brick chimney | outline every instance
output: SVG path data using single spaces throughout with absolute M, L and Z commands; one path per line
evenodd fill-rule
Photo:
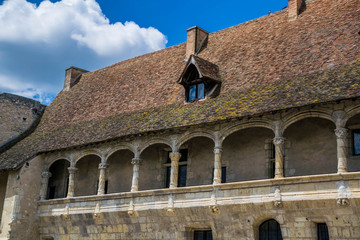
M 195 54 L 204 46 L 206 45 L 207 38 L 209 34 L 208 32 L 196 26 L 195 26 L 188 29 L 187 30 L 187 34 L 186 51 L 186 55 L 185 60 L 189 59 L 190 55 Z
M 291 21 L 296 20 L 298 16 L 302 7 L 305 5 L 305 0 L 289 0 L 288 3 L 288 20 Z
M 71 87 L 75 85 L 82 74 L 88 72 L 88 71 L 78 68 L 72 66 L 65 70 L 65 79 L 64 86 L 63 90 L 65 91 L 69 91 Z

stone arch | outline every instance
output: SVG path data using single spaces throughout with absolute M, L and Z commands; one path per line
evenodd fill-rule
M 176 145 L 177 148 L 179 149 L 184 143 L 193 138 L 198 137 L 205 137 L 211 139 L 214 143 L 215 145 L 216 141 L 216 138 L 214 133 L 207 131 L 191 131 L 193 132 L 188 132 L 181 136 L 179 140 Z
M 260 121 L 256 121 L 245 123 L 238 123 L 234 125 L 230 126 L 227 127 L 221 130 L 221 135 L 223 140 L 227 139 L 225 138 L 227 137 L 233 133 L 248 128 L 257 127 L 261 127 L 269 129 L 273 131 L 274 131 L 274 127 L 272 122 L 264 120 L 265 121 L 262 121 L 258 120 Z
M 69 162 L 69 164 L 71 164 L 71 160 L 68 157 L 64 156 L 54 156 L 56 157 L 52 157 L 48 159 L 47 158 L 46 164 L 45 171 L 49 171 L 50 168 L 52 164 L 59 160 L 65 160 Z
M 132 152 L 134 154 L 135 154 L 133 150 L 134 148 L 131 144 L 123 143 L 122 143 L 111 147 L 105 154 L 105 162 L 107 162 L 108 158 L 112 155 L 118 151 L 123 150 L 128 150 Z
M 358 114 L 360 114 L 360 105 L 356 105 L 358 106 L 355 106 L 347 110 L 345 110 L 347 116 L 346 117 L 346 122 L 351 118 Z
M 323 118 L 329 120 L 335 124 L 335 123 L 330 111 L 317 111 L 311 110 L 313 111 L 303 111 L 289 116 L 284 118 L 283 120 L 283 124 L 282 133 L 284 133 L 287 128 L 293 124 L 303 119 L 310 118 Z
M 65 198 L 67 194 L 68 186 L 68 180 L 69 176 L 68 167 L 69 169 L 71 162 L 65 159 L 59 159 L 55 161 L 50 165 L 49 166 L 48 171 L 51 173 L 48 184 L 47 188 L 47 199 L 50 199 Z
M 99 151 L 95 150 L 85 150 L 83 151 L 82 151 L 74 156 L 74 164 L 75 166 L 78 162 L 78 161 L 87 156 L 93 155 L 99 157 L 101 159 L 102 159 L 102 155 Z
M 287 121 L 283 133 L 283 137 L 285 138 L 284 163 L 284 174 L 286 177 L 337 173 L 337 148 L 336 137 L 334 132 L 336 125 L 331 115 L 325 114 L 314 114 L 309 111 Z
M 275 161 L 272 152 L 274 153 L 274 147 L 272 143 L 275 135 L 270 123 L 258 122 L 259 123 L 243 124 L 237 124 L 228 128 L 223 132 L 225 136 L 222 143 L 222 164 L 223 176 L 223 182 L 236 182 L 254 180 L 267 179 L 273 177 L 272 173 L 274 172 L 274 163 Z
M 143 143 L 140 147 L 140 154 L 149 147 L 156 144 L 163 144 L 169 146 L 171 148 L 172 148 L 172 144 L 171 141 L 165 138 L 155 137 L 157 138 L 153 138 Z
M 85 151 L 79 154 L 80 157 L 75 158 L 75 166 L 77 169 L 75 176 L 75 196 L 83 196 L 96 195 L 97 193 L 99 174 L 99 165 L 101 162 L 101 156 L 95 151 Z
M 266 222 L 272 220 L 276 221 L 280 226 L 281 230 L 281 234 L 283 232 L 282 228 L 284 227 L 284 222 L 282 217 L 274 214 L 274 215 L 263 216 L 259 217 L 254 220 L 252 225 L 253 227 L 254 234 L 255 240 L 261 240 L 260 237 L 260 232 L 259 230 L 261 225 Z

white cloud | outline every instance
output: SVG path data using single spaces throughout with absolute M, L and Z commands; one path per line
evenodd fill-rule
M 108 65 L 127 58 L 164 48 L 167 42 L 166 37 L 154 27 L 142 28 L 132 21 L 123 23 L 117 22 L 113 24 L 104 16 L 98 3 L 94 0 L 64 0 L 53 3 L 49 1 L 43 1 L 38 6 L 23 0 L 5 0 L 0 7 L 0 90 L 17 89 L 46 89 L 53 94 L 59 91 L 63 84 L 64 69 L 72 65 L 91 70 Z

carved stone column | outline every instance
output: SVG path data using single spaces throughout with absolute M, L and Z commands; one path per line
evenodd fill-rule
M 169 155 L 169 156 L 171 160 L 171 166 L 170 181 L 169 188 L 176 188 L 178 184 L 178 177 L 179 165 L 179 161 L 181 157 L 181 154 L 178 152 L 171 152 Z
M 67 198 L 74 197 L 75 181 L 75 174 L 77 170 L 77 168 L 75 167 L 70 167 L 68 168 L 69 174 L 69 180 L 68 191 Z
M 40 200 L 44 200 L 46 199 L 47 191 L 48 187 L 49 179 L 52 175 L 51 172 L 45 171 L 43 173 L 42 171 L 41 177 L 42 175 L 41 183 L 40 196 Z
M 138 185 L 139 173 L 139 169 L 141 161 L 141 159 L 137 157 L 136 157 L 134 158 L 133 158 L 131 163 L 133 164 L 133 176 L 132 181 L 131 192 L 135 192 L 138 191 Z
M 273 139 L 273 143 L 275 147 L 275 177 L 273 178 L 283 178 L 284 176 L 284 169 L 283 171 L 284 165 L 284 145 L 285 139 L 282 137 L 276 137 Z
M 221 168 L 222 168 L 221 157 L 222 151 L 222 147 L 216 146 L 214 149 L 214 174 L 213 185 L 216 185 L 221 183 L 222 175 L 221 177 L 222 173 Z
M 335 133 L 337 140 L 337 149 L 338 169 L 338 173 L 348 172 L 347 171 L 347 151 L 346 144 L 348 133 L 348 129 L 346 128 L 337 128 L 335 129 Z
M 108 168 L 108 164 L 104 163 L 100 163 L 99 166 L 99 172 L 100 170 L 99 177 L 99 182 L 97 195 L 101 195 L 105 194 L 105 190 L 106 174 L 106 169 Z

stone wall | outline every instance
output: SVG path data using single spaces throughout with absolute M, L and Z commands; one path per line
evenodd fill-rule
M 225 184 L 215 189 L 210 186 L 189 187 L 180 189 L 147 191 L 130 194 L 115 194 L 107 196 L 98 196 L 78 198 L 68 203 L 64 200 L 56 200 L 40 203 L 41 235 L 45 237 L 51 236 L 55 239 L 173 239 L 181 240 L 191 239 L 192 231 L 198 229 L 212 229 L 213 238 L 218 240 L 237 239 L 258 239 L 258 230 L 261 223 L 269 219 L 274 219 L 280 224 L 282 235 L 284 240 L 306 239 L 317 240 L 316 223 L 326 223 L 329 229 L 330 239 L 360 239 L 360 190 L 359 186 L 360 180 L 358 174 L 347 174 L 342 177 L 334 174 L 294 178 L 287 180 L 266 180 Z M 344 186 L 349 205 L 338 205 L 340 186 Z M 168 195 L 173 197 L 173 214 L 168 214 L 167 210 L 169 206 Z M 135 216 L 129 216 L 128 212 L 129 206 L 134 203 Z M 275 197 L 278 189 L 281 198 Z M 216 206 L 217 210 L 213 212 L 211 206 Z M 216 202 L 213 201 L 215 195 Z
M 39 195 L 41 184 L 41 170 L 43 166 L 43 160 L 41 156 L 34 158 L 27 166 L 27 164 L 17 171 L 12 171 L 8 173 L 8 179 L 2 215 L 2 219 L 0 239 L 8 239 L 17 240 L 21 239 L 26 240 L 33 240 L 38 238 L 39 234 L 37 215 L 37 202 L 39 199 Z

